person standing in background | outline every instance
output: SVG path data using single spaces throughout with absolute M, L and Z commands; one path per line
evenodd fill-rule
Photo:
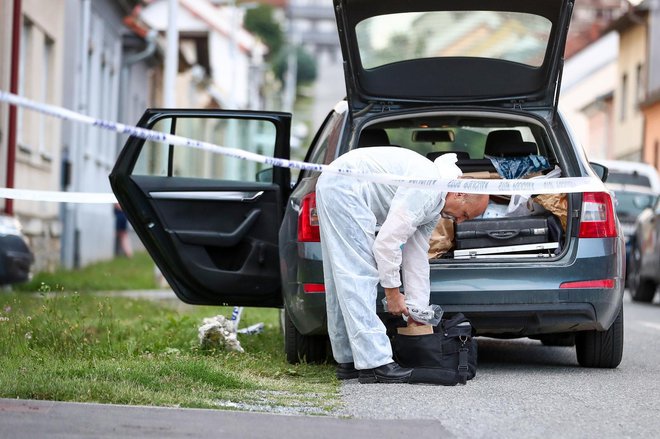
M 115 227 L 115 255 L 120 255 L 120 253 L 124 256 L 131 258 L 133 255 L 132 247 L 128 233 L 128 221 L 121 207 L 118 203 L 114 203 Z

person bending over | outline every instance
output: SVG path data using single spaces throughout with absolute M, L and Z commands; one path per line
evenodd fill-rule
M 430 236 L 441 216 L 459 223 L 480 216 L 488 205 L 488 194 L 445 193 L 433 188 L 407 187 L 371 182 L 348 175 L 322 173 L 316 186 L 317 207 L 321 237 L 329 335 L 334 359 L 337 363 L 337 379 L 358 378 L 360 383 L 401 383 L 408 382 L 412 369 L 400 367 L 393 359 L 391 346 L 385 327 L 375 311 L 378 283 L 385 289 L 388 311 L 395 316 L 408 315 L 408 305 L 428 306 L 430 297 L 430 268 L 427 255 Z M 351 169 L 361 173 L 382 174 L 423 179 L 457 178 L 463 174 L 456 165 L 456 154 L 444 154 L 433 162 L 411 150 L 395 147 L 371 147 L 351 151 L 341 156 L 328 166 L 337 169 Z M 402 284 L 401 271 L 405 296 L 399 290 Z

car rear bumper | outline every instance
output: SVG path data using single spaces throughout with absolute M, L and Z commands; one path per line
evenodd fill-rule
M 506 263 L 436 264 L 432 265 L 431 302 L 441 305 L 446 312 L 462 312 L 471 320 L 478 333 L 519 336 L 588 330 L 607 330 L 616 317 L 622 303 L 624 287 L 625 253 L 623 238 L 574 240 L 567 253 L 561 259 L 528 263 Z M 612 283 L 610 288 L 598 287 L 586 288 L 573 283 L 587 281 L 607 281 Z
M 431 303 L 438 304 L 448 313 L 462 312 L 470 319 L 478 334 L 506 337 L 522 337 L 532 335 L 591 330 L 607 330 L 616 317 L 623 300 L 624 247 L 622 239 L 583 239 L 572 246 L 573 251 L 559 260 L 524 263 L 516 262 L 512 263 L 492 262 L 480 263 L 451 261 L 447 263 L 431 264 Z M 297 292 L 295 300 L 287 300 L 288 304 L 296 303 L 296 309 L 292 314 L 304 315 L 305 328 L 315 334 L 325 330 L 324 294 L 303 293 L 302 283 L 322 282 L 322 264 L 319 253 L 311 252 L 308 247 L 307 252 L 298 255 L 307 257 L 299 258 L 298 281 L 292 290 Z M 602 279 L 613 280 L 612 288 L 562 288 L 563 283 Z M 377 312 L 383 312 L 380 300 L 377 300 Z
M 461 312 L 468 317 L 479 335 L 484 335 L 514 337 L 591 330 L 607 330 L 614 319 L 599 318 L 599 316 L 610 316 L 612 305 L 595 306 L 591 303 L 578 303 L 541 304 L 491 305 L 486 306 L 480 305 L 444 306 L 445 313 Z

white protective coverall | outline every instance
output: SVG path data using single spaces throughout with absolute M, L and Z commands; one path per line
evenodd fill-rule
M 339 363 L 354 362 L 357 369 L 370 369 L 392 362 L 392 350 L 385 326 L 376 313 L 377 286 L 379 282 L 385 288 L 401 287 L 400 268 L 403 273 L 403 283 L 407 305 L 429 306 L 430 293 L 430 271 L 428 259 L 429 239 L 439 219 L 446 194 L 432 188 L 414 188 L 370 182 L 347 175 L 323 173 L 318 180 L 316 194 L 322 247 L 329 335 L 335 360 Z M 360 172 L 419 178 L 458 178 L 462 173 L 455 164 L 456 154 L 441 155 L 434 163 L 412 150 L 396 147 L 369 147 L 352 150 L 331 163 L 331 168 L 354 169 Z

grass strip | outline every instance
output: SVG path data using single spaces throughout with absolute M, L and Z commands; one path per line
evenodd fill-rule
M 77 291 L 81 292 L 127 290 L 147 290 L 157 288 L 154 272 L 155 265 L 149 255 L 144 252 L 138 252 L 131 258 L 120 258 L 94 263 L 79 269 L 69 270 L 61 268 L 52 272 L 39 272 L 28 282 L 12 285 L 12 290 L 25 292 L 48 291 Z
M 219 314 L 230 316 L 231 308 L 187 306 L 175 299 L 154 301 L 81 293 L 60 290 L 54 293 L 0 293 L 0 397 L 11 398 L 204 408 L 223 408 L 298 414 L 332 414 L 339 405 L 338 383 L 334 377 L 334 367 L 325 365 L 287 364 L 284 357 L 278 309 L 245 308 L 240 327 L 264 321 L 264 333 L 238 336 L 245 353 L 230 352 L 220 349 L 200 349 L 197 332 L 203 318 Z

